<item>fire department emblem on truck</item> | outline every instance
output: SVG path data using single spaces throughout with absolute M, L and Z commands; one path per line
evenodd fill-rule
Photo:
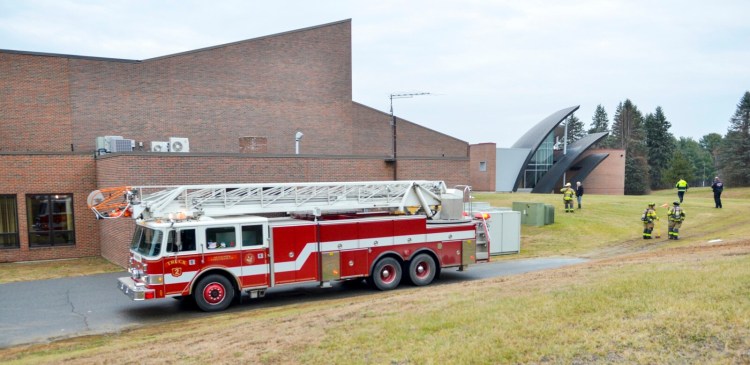
M 489 260 L 488 216 L 478 216 L 463 211 L 465 199 L 470 199 L 470 187 L 448 189 L 443 181 L 374 181 L 364 182 L 246 184 L 123 187 L 98 190 L 89 195 L 87 203 L 99 219 L 130 217 L 136 221 L 136 230 L 132 240 L 129 276 L 117 279 L 120 290 L 134 300 L 147 300 L 190 295 L 202 311 L 220 311 L 226 309 L 236 297 L 245 293 L 252 298 L 264 297 L 267 289 L 281 285 L 316 282 L 322 287 L 330 287 L 333 281 L 366 279 L 375 289 L 392 290 L 403 281 L 418 286 L 428 285 L 446 268 L 464 270 L 473 263 Z M 236 242 L 227 246 L 210 245 L 211 242 Z

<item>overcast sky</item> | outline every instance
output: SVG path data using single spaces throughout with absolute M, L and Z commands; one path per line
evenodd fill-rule
M 427 96 L 393 100 L 396 115 L 471 143 L 496 142 L 499 147 L 509 147 L 532 126 L 555 111 L 580 104 L 577 115 L 589 128 L 596 105 L 603 105 L 611 120 L 618 103 L 630 98 L 645 115 L 661 105 L 676 136 L 699 138 L 709 132 L 724 134 L 743 92 L 750 90 L 750 1 L 569 0 L 565 1 L 420 1 L 282 1 L 80 1 L 64 0 L 42 1 L 0 0 L 0 49 L 67 54 L 140 60 L 348 19 L 352 19 L 353 100 L 387 113 L 390 93 L 430 92 Z

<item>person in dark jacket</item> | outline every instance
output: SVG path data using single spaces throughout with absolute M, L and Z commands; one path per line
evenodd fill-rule
M 720 177 L 715 177 L 714 181 L 711 187 L 713 191 L 715 204 L 715 208 L 722 208 L 721 195 L 723 191 L 723 184 L 719 178 Z
M 578 205 L 577 209 L 581 209 L 582 195 L 583 197 L 584 192 L 584 188 L 581 182 L 579 180 L 576 184 L 576 189 L 577 201 Z

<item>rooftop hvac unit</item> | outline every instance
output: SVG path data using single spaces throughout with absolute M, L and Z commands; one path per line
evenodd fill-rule
M 101 137 L 96 137 L 96 145 L 97 151 L 103 150 L 108 153 L 112 152 L 114 141 L 118 140 L 122 140 L 124 138 L 121 136 L 105 136 Z
M 169 142 L 163 141 L 152 141 L 151 144 L 151 149 L 149 149 L 153 152 L 169 152 Z
M 107 144 L 105 138 L 106 137 L 100 136 L 95 138 L 95 143 L 96 147 L 95 151 L 100 155 L 107 152 Z
M 189 142 L 188 138 L 172 137 L 170 137 L 169 146 L 171 152 L 181 152 L 185 153 L 189 152 Z
M 114 139 L 110 141 L 109 152 L 133 152 L 135 145 L 135 140 L 129 139 Z

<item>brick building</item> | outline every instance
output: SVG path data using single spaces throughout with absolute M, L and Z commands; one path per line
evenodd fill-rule
M 450 185 L 469 184 L 469 148 L 468 143 L 398 118 L 396 143 L 398 154 L 394 160 L 394 130 L 388 114 L 352 101 L 351 20 L 347 20 L 304 29 L 145 60 L 131 60 L 0 50 L 0 262 L 82 257 L 99 255 L 124 266 L 133 223 L 126 220 L 96 221 L 86 205 L 87 195 L 96 188 L 125 185 L 183 184 L 416 179 L 444 180 Z M 135 151 L 96 156 L 96 137 L 119 136 L 134 140 Z M 151 141 L 167 141 L 171 136 L 189 139 L 189 153 L 150 152 Z M 295 136 L 299 131 L 304 134 L 296 154 Z

